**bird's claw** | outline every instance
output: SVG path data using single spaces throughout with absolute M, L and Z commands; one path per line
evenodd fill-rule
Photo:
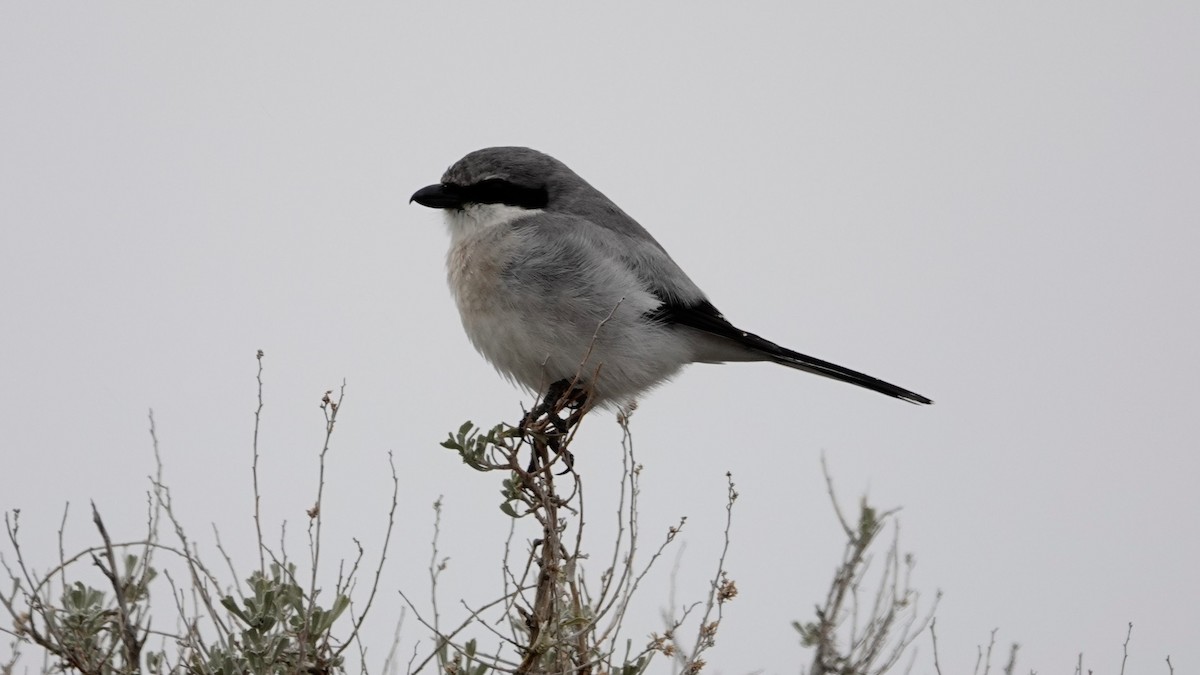
M 519 431 L 535 440 L 535 448 L 539 441 L 557 456 L 562 456 L 566 468 L 559 475 L 573 471 L 574 463 L 574 455 L 562 446 L 563 440 L 567 438 L 571 430 L 581 419 L 586 409 L 587 395 L 585 390 L 572 386 L 572 382 L 564 379 L 551 384 L 543 398 L 529 411 L 523 416 L 518 426 Z M 538 470 L 538 454 L 535 449 L 527 471 L 532 474 Z M 565 417 L 560 413 L 564 410 L 571 411 Z

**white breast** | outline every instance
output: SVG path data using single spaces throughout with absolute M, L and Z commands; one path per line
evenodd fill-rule
M 518 238 L 506 227 L 517 220 L 542 212 L 503 205 L 486 204 L 482 205 L 469 205 L 464 209 L 446 211 L 446 221 L 451 234 L 451 244 L 447 260 L 448 280 L 464 322 L 470 337 L 482 350 L 473 332 L 478 317 L 499 314 L 498 308 L 506 304 L 503 294 L 504 286 L 501 275 L 519 246 Z
M 506 226 L 518 220 L 541 212 L 502 205 L 470 205 L 461 211 L 446 211 L 446 219 L 451 235 L 451 244 L 447 259 L 448 281 L 458 307 L 465 331 L 475 347 L 506 377 L 534 390 L 542 387 L 541 367 L 551 346 L 543 333 L 546 322 L 532 321 L 526 316 L 518 299 L 513 297 L 503 278 L 503 272 L 520 247 L 519 236 Z

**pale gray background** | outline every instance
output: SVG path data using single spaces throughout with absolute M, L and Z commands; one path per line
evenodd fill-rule
M 500 379 L 467 344 L 444 282 L 445 233 L 438 214 L 406 202 L 466 151 L 492 144 L 527 144 L 560 157 L 647 226 L 734 321 L 784 344 L 900 383 L 938 401 L 926 409 L 769 365 L 696 366 L 644 400 L 633 426 L 644 470 L 643 529 L 648 541 L 689 515 L 679 598 L 701 598 L 719 550 L 725 471 L 732 470 L 741 493 L 728 568 L 740 587 L 709 660 L 711 672 L 794 672 L 809 659 L 788 622 L 811 616 L 840 552 L 817 458 L 825 451 L 847 502 L 866 490 L 879 506 L 903 506 L 903 547 L 917 554 L 916 586 L 946 592 L 938 620 L 943 672 L 968 672 L 991 629 L 1022 644 L 1020 671 L 1072 672 L 1078 652 L 1096 672 L 1116 672 L 1128 620 L 1135 623 L 1130 660 L 1134 672 L 1195 671 L 1200 660 L 1198 447 L 1200 252 L 1200 6 L 1195 3 L 789 4 L 717 9 L 692 4 L 611 6 L 603 10 L 543 4 L 320 5 L 284 3 L 190 5 L 5 3 L 0 11 L 0 405 L 3 508 L 22 508 L 26 549 L 49 560 L 64 499 L 73 501 L 68 543 L 91 542 L 85 500 L 94 498 L 121 539 L 139 534 L 151 461 L 145 411 L 153 406 L 179 511 L 205 546 L 212 521 L 248 571 L 253 556 L 249 470 L 256 348 L 267 352 L 263 477 L 267 523 L 288 519 L 299 555 L 304 510 L 314 498 L 322 391 L 350 382 L 327 485 L 328 556 L 348 554 L 354 535 L 376 550 L 387 507 L 386 451 L 395 450 L 403 475 L 401 517 L 370 642 L 375 666 L 384 658 L 400 586 L 424 600 L 432 501 L 445 494 L 443 596 L 449 621 L 494 595 L 506 519 L 497 508 L 500 476 L 473 473 L 436 443 L 463 420 L 513 420 L 524 397 Z M 599 414 L 588 420 L 576 450 L 590 489 L 593 549 L 604 551 L 619 460 L 617 425 Z M 648 583 L 632 635 L 639 645 L 666 601 L 668 561 Z M 425 632 L 409 621 L 402 654 Z M 917 672 L 933 670 L 924 637 Z

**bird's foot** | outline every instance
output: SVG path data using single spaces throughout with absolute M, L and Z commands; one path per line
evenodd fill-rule
M 580 420 L 586 410 L 587 393 L 584 389 L 572 386 L 572 382 L 564 379 L 552 383 L 539 403 L 524 415 L 518 427 L 519 431 L 532 439 L 535 450 L 531 458 L 528 470 L 531 474 L 538 470 L 538 457 L 537 446 L 541 443 L 555 455 L 563 458 L 566 467 L 562 473 L 573 471 L 574 461 L 573 454 L 562 446 L 570 431 Z M 564 410 L 569 411 L 566 417 L 562 414 Z

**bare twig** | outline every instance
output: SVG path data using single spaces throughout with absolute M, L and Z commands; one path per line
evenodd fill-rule
M 597 645 L 609 641 L 609 652 L 615 651 L 616 641 L 633 596 L 646 576 L 671 543 L 675 541 L 686 523 L 686 516 L 682 516 L 677 524 L 668 528 L 666 536 L 639 572 L 635 572 L 635 564 L 639 531 L 638 520 L 638 498 L 640 494 L 640 475 L 643 468 L 636 461 L 628 414 L 621 414 L 618 419 L 623 431 L 624 467 L 618 511 L 618 536 L 614 546 L 613 562 L 606 572 L 606 583 L 596 604 L 598 608 L 593 626 L 616 608 L 612 621 L 595 639 Z M 611 589 L 607 584 L 613 580 L 617 555 L 621 547 L 621 532 L 624 525 L 628 527 L 627 553 L 621 567 L 621 574 L 612 588 L 612 595 L 607 605 L 602 604 L 604 596 Z M 626 482 L 628 486 L 628 508 L 627 517 L 622 517 L 622 507 L 626 494 Z
M 383 675 L 393 675 L 398 669 L 398 664 L 396 660 L 396 654 L 399 648 L 403 624 L 406 616 L 406 608 L 401 607 L 400 615 L 396 623 L 391 644 L 382 666 L 382 671 Z
M 987 675 L 990 670 L 992 650 L 995 644 L 995 640 L 998 627 L 991 631 L 989 643 L 987 647 L 984 665 L 984 675 Z
M 1003 670 L 1005 675 L 1013 675 L 1015 668 L 1017 655 L 1019 648 L 1019 644 L 1015 642 L 1011 644 L 1009 657 Z
M 725 561 L 729 549 L 733 507 L 739 495 L 735 488 L 731 472 L 726 472 L 727 486 L 726 521 L 724 531 L 724 541 L 716 572 L 710 583 L 710 588 L 704 612 L 700 620 L 695 643 L 688 657 L 684 673 L 698 673 L 704 662 L 700 657 L 705 650 L 715 644 L 715 637 L 723 616 L 723 607 L 725 602 L 733 598 L 737 592 L 734 582 L 728 578 L 725 568 Z M 715 607 L 717 614 L 716 619 L 710 623 L 709 619 Z
M 827 490 L 834 508 L 835 514 L 845 534 L 849 538 L 854 538 L 854 532 L 841 510 L 839 501 L 836 499 L 834 487 L 831 474 L 828 468 L 824 452 L 822 452 L 820 458 L 822 470 L 826 482 Z
M 457 634 L 476 621 L 477 617 L 483 612 L 510 599 L 509 596 L 503 596 L 480 607 L 470 614 L 455 630 L 443 635 L 434 628 L 432 624 L 423 619 L 412 602 L 403 592 L 398 592 L 407 605 L 413 612 L 418 621 L 434 632 L 438 639 L 438 643 L 428 656 L 424 659 L 414 668 L 410 666 L 407 671 L 413 675 L 423 669 L 434 657 L 438 657 L 443 647 L 448 646 L 458 649 L 452 641 Z M 514 590 L 514 593 L 524 592 L 532 587 L 521 587 Z
M 332 435 L 336 424 L 338 412 L 341 408 L 346 388 L 346 383 L 343 379 L 337 400 L 331 398 L 332 390 L 326 391 L 322 398 L 320 407 L 325 416 L 325 436 L 319 456 L 319 470 L 317 496 L 313 506 L 307 513 L 309 520 L 310 574 L 308 590 L 308 601 L 303 617 L 303 625 L 300 632 L 300 645 L 299 662 L 305 664 L 307 656 L 306 651 L 312 623 L 313 613 L 317 607 L 314 601 L 316 596 L 322 540 L 323 514 L 323 495 L 325 484 L 326 458 L 331 445 Z
M 204 604 L 207 618 L 212 622 L 217 632 L 217 637 L 224 649 L 229 649 L 230 629 L 221 619 L 221 614 L 217 610 L 205 581 L 212 583 L 214 587 L 219 587 L 219 582 L 192 550 L 192 546 L 182 526 L 174 512 L 170 489 L 164 483 L 156 483 L 154 487 L 156 499 L 160 501 L 180 543 L 180 550 L 192 580 L 192 591 Z M 156 448 L 158 443 L 152 416 L 151 419 L 150 432 Z
M 93 521 L 104 543 L 104 554 L 108 563 L 107 569 L 98 557 L 92 555 L 93 561 L 112 585 L 119 612 L 119 625 L 124 661 L 127 667 L 136 667 L 140 662 L 141 651 L 144 638 L 138 637 L 138 627 L 131 616 L 126 596 L 129 591 L 129 580 L 121 578 L 110 537 L 97 509 L 94 502 L 91 502 Z
M 340 656 L 352 639 L 357 639 L 362 625 L 372 605 L 377 592 L 385 563 L 395 522 L 395 514 L 397 510 L 399 483 L 394 462 L 393 452 L 388 451 L 388 459 L 393 487 L 387 525 L 378 564 L 374 574 L 372 586 L 366 603 L 361 613 L 354 621 L 353 630 L 343 646 L 335 651 L 334 656 Z
M 232 579 L 237 581 L 241 578 L 237 571 L 231 557 L 224 547 L 220 537 L 220 533 L 215 523 L 211 523 L 211 527 L 213 532 L 215 545 L 225 562 Z M 240 598 L 244 598 L 241 588 L 235 584 L 234 587 Z
M 1128 656 L 1128 645 L 1130 641 L 1133 625 L 1132 621 L 1128 623 L 1127 635 L 1123 645 L 1123 655 L 1120 672 L 1120 675 L 1124 675 L 1125 667 Z
M 64 590 L 67 586 L 67 580 L 65 574 L 65 559 L 64 534 L 66 527 L 66 523 L 69 511 L 70 501 L 65 504 L 57 535 L 58 548 L 60 567 L 59 566 L 60 578 L 60 583 Z
M 313 507 L 308 512 L 310 520 L 311 574 L 309 592 L 309 598 L 314 596 L 316 589 L 316 582 L 320 556 L 321 542 L 323 492 L 325 484 L 326 457 L 329 450 L 338 412 L 344 399 L 346 384 L 343 380 L 337 401 L 331 400 L 332 391 L 326 391 L 321 402 L 321 408 L 325 415 L 326 423 L 325 436 L 323 444 L 319 454 L 319 471 L 317 496 Z
M 632 435 L 629 426 L 629 418 L 625 415 L 618 415 L 618 422 L 622 429 L 622 476 L 616 513 L 617 531 L 607 575 L 602 584 L 596 604 L 602 608 L 597 614 L 605 615 L 617 600 L 618 593 L 614 592 L 606 607 L 604 602 L 609 596 L 610 588 L 622 589 L 631 570 L 631 565 L 622 565 L 620 578 L 614 577 L 627 527 L 629 532 L 629 554 L 631 558 L 636 549 L 637 537 L 637 500 L 639 493 L 638 483 L 640 468 L 635 459 Z M 629 501 L 628 520 L 626 516 L 625 506 L 627 496 Z M 616 586 L 611 586 L 616 578 Z
M 933 656 L 936 675 L 943 675 L 940 667 L 938 646 L 936 632 L 936 617 L 930 622 L 930 630 L 933 647 Z
M 257 382 L 257 407 L 254 414 L 254 424 L 252 446 L 253 453 L 252 466 L 252 476 L 254 503 L 254 517 L 260 562 L 259 574 L 266 575 L 266 570 L 264 550 L 265 546 L 261 522 L 259 479 L 258 473 L 259 461 L 259 438 L 261 415 L 264 406 L 263 397 L 263 382 L 262 378 L 264 353 L 261 349 L 256 352 L 256 359 L 258 363 L 256 378 Z
M 433 504 L 435 515 L 433 533 L 431 544 L 431 554 L 429 568 L 431 604 L 433 615 L 433 622 L 432 626 L 435 633 L 440 633 L 440 618 L 437 597 L 437 582 L 441 572 L 445 569 L 449 559 L 448 557 L 438 561 L 438 541 L 440 534 L 440 525 L 442 510 L 442 495 Z

